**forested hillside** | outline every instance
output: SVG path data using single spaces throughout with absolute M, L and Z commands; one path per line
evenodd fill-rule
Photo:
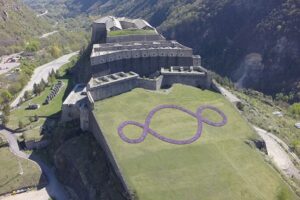
M 35 12 L 24 5 L 21 1 L 17 0 L 0 0 L 0 46 L 2 47 L 0 50 L 0 55 L 8 53 L 16 52 L 21 51 L 27 40 L 36 36 L 38 36 L 49 31 L 51 27 L 48 22 L 47 22 L 41 18 L 37 18 Z
M 300 96 L 300 79 L 300 0 L 188 0 L 91 0 L 87 1 L 81 0 L 51 0 L 62 7 L 63 7 L 65 16 L 76 16 L 80 14 L 89 15 L 105 15 L 110 14 L 120 16 L 141 17 L 146 19 L 155 26 L 170 39 L 176 39 L 184 44 L 193 48 L 203 57 L 204 66 L 216 71 L 222 75 L 231 77 L 239 86 L 255 88 L 269 94 L 275 94 L 281 92 L 288 94 L 291 92 L 290 97 Z

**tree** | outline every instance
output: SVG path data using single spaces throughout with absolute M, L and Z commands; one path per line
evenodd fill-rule
M 30 94 L 29 91 L 25 91 L 24 95 L 24 99 L 27 100 L 30 98 Z
M 7 125 L 9 121 L 9 117 L 4 115 L 3 115 L 2 119 L 2 123 L 3 125 Z
M 50 50 L 51 55 L 55 58 L 58 58 L 61 54 L 62 51 L 61 50 L 58 46 L 59 45 L 53 45 Z
M 5 116 L 9 116 L 10 114 L 10 108 L 9 104 L 5 104 L 3 107 L 2 112 L 3 110 L 3 115 Z
M 25 49 L 27 50 L 25 51 L 31 52 L 35 52 L 39 50 L 40 46 L 40 42 L 37 40 L 32 40 L 27 43 L 29 44 L 27 44 Z
M 25 127 L 24 123 L 20 120 L 18 124 L 19 129 L 23 129 Z
M 12 100 L 12 96 L 10 92 L 6 90 L 4 90 L 1 92 L 1 96 L 3 103 L 7 104 L 8 103 Z

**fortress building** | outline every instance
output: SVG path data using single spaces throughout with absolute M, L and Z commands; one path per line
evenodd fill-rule
M 90 67 L 85 68 L 91 73 L 90 81 L 86 84 L 78 84 L 69 95 L 62 105 L 62 121 L 69 121 L 75 119 L 80 119 L 80 126 L 82 130 L 92 132 L 99 143 L 106 152 L 117 174 L 126 190 L 128 189 L 125 181 L 106 142 L 101 131 L 100 125 L 97 121 L 93 113 L 95 102 L 127 92 L 135 88 L 143 88 L 149 90 L 157 90 L 171 86 L 175 83 L 179 83 L 201 88 L 206 89 L 211 89 L 212 82 L 207 70 L 201 67 L 201 57 L 198 55 L 193 55 L 193 50 L 175 41 L 166 40 L 157 30 L 144 20 L 140 19 L 135 19 L 119 18 L 108 16 L 100 19 L 94 22 L 92 28 L 92 44 L 93 46 L 90 57 Z
M 84 130 L 89 130 L 89 110 L 93 110 L 93 102 L 111 97 L 131 90 L 138 87 L 150 90 L 157 90 L 161 88 L 168 87 L 175 83 L 185 84 L 206 89 L 211 88 L 211 78 L 206 70 L 201 65 L 201 57 L 198 55 L 193 55 L 193 50 L 175 41 L 166 40 L 156 29 L 143 19 L 139 19 L 117 18 L 112 16 L 108 16 L 99 19 L 94 22 L 92 26 L 92 40 L 93 47 L 90 57 L 91 69 L 86 69 L 92 71 L 90 81 L 86 84 L 77 85 L 70 94 L 63 104 L 62 111 L 62 120 L 67 121 L 80 118 L 81 122 L 81 128 Z

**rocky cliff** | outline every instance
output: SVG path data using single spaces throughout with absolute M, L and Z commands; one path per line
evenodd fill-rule
M 122 188 L 111 167 L 99 145 L 95 140 L 93 136 L 90 134 L 81 135 L 70 139 L 59 148 L 55 155 L 54 160 L 58 176 L 61 182 L 68 187 L 73 199 L 106 200 L 120 200 L 125 199 Z

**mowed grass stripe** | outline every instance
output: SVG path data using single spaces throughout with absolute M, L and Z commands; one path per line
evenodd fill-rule
M 223 199 L 233 200 L 276 199 L 279 192 L 284 189 L 291 195 L 291 199 L 298 199 L 280 176 L 263 158 L 258 151 L 248 146 L 244 141 L 257 136 L 250 127 L 241 117 L 231 104 L 224 99 L 221 95 L 210 91 L 203 91 L 189 86 L 175 85 L 168 95 L 139 89 L 102 101 L 96 102 L 94 112 L 101 125 L 102 131 L 129 186 L 136 191 L 141 200 L 163 200 L 167 199 L 178 200 L 186 199 L 190 200 Z M 192 144 L 181 146 L 166 143 L 149 134 L 141 144 L 128 144 L 121 140 L 118 134 L 117 129 L 120 123 L 129 120 L 143 123 L 149 112 L 155 107 L 162 104 L 173 104 L 182 106 L 195 112 L 199 106 L 208 104 L 219 108 L 228 116 L 228 125 L 219 128 L 210 126 L 205 124 L 201 138 Z M 156 114 L 150 125 L 154 130 L 163 135 L 174 138 L 187 138 L 193 135 L 197 125 L 193 117 L 173 110 L 167 110 Z M 139 127 L 129 126 L 124 129 L 125 134 L 131 137 L 139 137 L 142 131 Z M 218 121 L 220 117 L 210 112 L 203 112 L 209 119 Z

